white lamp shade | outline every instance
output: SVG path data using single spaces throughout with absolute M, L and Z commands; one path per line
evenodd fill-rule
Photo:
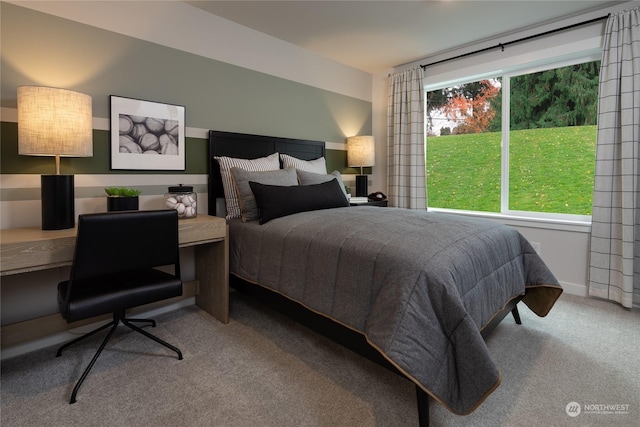
M 18 154 L 23 155 L 75 157 L 91 157 L 93 153 L 92 114 L 92 100 L 90 96 L 77 92 L 64 89 L 32 86 L 22 86 L 17 88 L 18 122 Z
M 349 167 L 360 167 L 375 166 L 375 141 L 373 136 L 355 136 L 347 138 L 347 161 Z

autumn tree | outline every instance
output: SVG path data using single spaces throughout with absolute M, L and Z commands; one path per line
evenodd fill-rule
M 453 99 L 457 97 L 463 97 L 468 99 L 472 99 L 479 95 L 484 89 L 483 85 L 479 82 L 473 82 L 465 84 L 427 92 L 427 126 L 429 131 L 434 132 L 434 114 L 437 114 L 444 110 L 446 105 Z
M 477 82 L 478 88 L 474 96 L 469 97 L 462 91 L 454 94 L 444 106 L 443 111 L 446 116 L 449 120 L 459 123 L 453 130 L 453 134 L 466 134 L 483 132 L 488 130 L 496 114 L 491 102 L 500 92 L 500 87 L 487 80 L 481 80 Z

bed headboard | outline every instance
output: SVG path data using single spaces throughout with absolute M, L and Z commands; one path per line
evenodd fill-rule
M 223 156 L 248 159 L 253 159 L 267 156 L 276 152 L 289 155 L 304 160 L 312 160 L 325 156 L 325 142 L 321 141 L 304 140 L 247 134 L 209 130 L 209 140 L 208 163 L 209 167 L 208 190 L 208 214 L 216 216 L 216 199 L 225 197 L 218 163 L 214 160 L 213 156 Z

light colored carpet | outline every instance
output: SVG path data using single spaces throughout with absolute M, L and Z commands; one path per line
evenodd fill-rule
M 231 322 L 224 326 L 193 306 L 157 317 L 158 327 L 149 330 L 183 350 L 184 360 L 178 361 L 175 353 L 121 326 L 79 391 L 77 404 L 67 404 L 76 380 L 92 356 L 102 337 L 72 347 L 56 359 L 54 347 L 2 361 L 1 388 L 1 426 L 417 426 L 415 389 L 411 382 L 362 358 L 237 293 L 231 293 Z M 437 404 L 431 404 L 431 426 L 634 426 L 640 418 L 640 314 L 603 301 L 564 295 L 546 318 L 538 318 L 525 307 L 520 308 L 523 325 L 517 326 L 508 316 L 488 339 L 488 346 L 503 374 L 502 384 L 473 414 L 464 417 L 453 415 Z M 624 414 L 596 414 L 594 405 L 629 405 Z M 575 418 L 566 414 L 566 405 L 573 401 L 580 403 L 582 412 Z

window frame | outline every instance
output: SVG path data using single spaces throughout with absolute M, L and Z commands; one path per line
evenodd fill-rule
M 486 217 L 491 218 L 513 219 L 529 221 L 536 223 L 555 224 L 567 226 L 591 226 L 591 215 L 583 215 L 513 210 L 509 209 L 509 147 L 510 103 L 510 81 L 512 77 L 594 61 L 601 60 L 601 50 L 591 51 L 539 61 L 526 64 L 522 64 L 493 72 L 473 75 L 453 80 L 426 84 L 424 88 L 425 92 L 425 104 L 427 92 L 451 86 L 475 82 L 482 79 L 501 78 L 502 100 L 501 147 L 501 212 L 493 212 L 473 211 L 427 206 L 430 211 L 436 211 Z M 425 146 L 429 143 L 425 133 Z

